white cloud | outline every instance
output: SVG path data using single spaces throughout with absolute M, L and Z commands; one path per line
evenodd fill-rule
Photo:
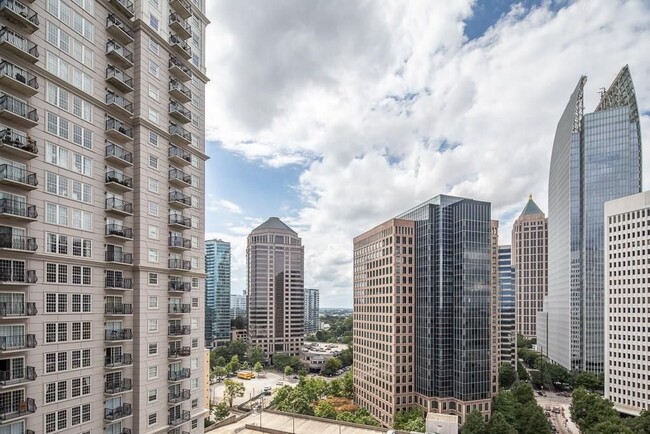
M 444 192 L 492 202 L 494 216 L 501 220 L 502 242 L 509 242 L 512 219 L 524 205 L 529 192 L 546 211 L 548 171 L 553 135 L 560 115 L 581 73 L 589 76 L 585 102 L 587 112 L 596 108 L 598 89 L 609 85 L 622 65 L 630 64 L 642 113 L 648 113 L 650 104 L 650 69 L 645 41 L 650 40 L 650 5 L 642 0 L 586 0 L 574 2 L 554 14 L 545 5 L 528 11 L 519 5 L 478 40 L 465 41 L 462 21 L 470 15 L 472 1 L 437 2 L 421 1 L 319 1 L 307 2 L 278 0 L 273 2 L 210 2 L 209 52 L 208 125 L 210 138 L 220 140 L 227 149 L 272 167 L 298 163 L 306 165 L 297 187 L 305 206 L 283 217 L 302 235 L 306 249 L 306 285 L 322 288 L 322 300 L 338 305 L 351 305 L 352 237 L 421 201 Z M 650 116 L 642 117 L 642 132 L 647 140 Z M 244 276 L 242 267 L 232 273 Z
M 242 214 L 242 210 L 240 206 L 233 202 L 224 199 L 220 199 L 212 198 L 210 194 L 208 194 L 208 200 L 206 204 L 206 213 L 219 212 L 223 212 L 223 211 L 235 214 Z

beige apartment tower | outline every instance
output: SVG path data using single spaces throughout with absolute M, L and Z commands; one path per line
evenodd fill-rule
M 203 383 L 203 264 L 205 159 L 204 143 L 205 29 L 205 0 L 153 0 L 133 2 L 126 0 L 0 0 L 0 298 L 0 432 L 93 434 L 168 433 L 202 433 L 205 410 Z
M 543 302 L 548 290 L 548 235 L 547 218 L 533 200 L 531 195 L 521 214 L 513 224 L 512 233 L 512 263 L 515 273 L 515 291 L 516 295 L 515 312 L 516 318 L 515 322 L 517 334 L 521 334 L 528 339 L 537 339 L 536 329 L 537 313 L 543 311 Z
M 248 342 L 252 345 L 260 347 L 271 360 L 275 352 L 297 356 L 304 341 L 304 248 L 296 232 L 276 217 L 272 217 L 253 230 L 248 237 L 247 254 L 247 269 L 248 337 Z

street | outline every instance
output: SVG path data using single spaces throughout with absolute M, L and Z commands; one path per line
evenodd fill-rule
M 581 434 L 578 428 L 570 418 L 570 410 L 571 398 L 558 395 L 552 392 L 545 392 L 545 396 L 535 395 L 537 402 L 544 410 L 550 412 L 550 418 L 555 421 L 559 433 L 564 434 Z M 555 413 L 551 410 L 556 407 L 560 408 L 560 413 Z

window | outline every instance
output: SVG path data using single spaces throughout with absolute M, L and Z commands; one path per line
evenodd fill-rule
M 198 149 L 199 147 L 199 143 L 198 136 L 196 135 L 192 135 L 191 140 L 191 146 Z
M 84 349 L 82 350 L 73 350 L 71 353 L 71 369 L 77 369 L 86 367 L 90 367 L 91 362 L 90 349 Z
M 198 217 L 195 216 L 191 216 L 191 224 L 192 228 L 199 228 L 199 221 Z
M 72 313 L 78 313 L 82 312 L 85 313 L 90 313 L 92 308 L 91 298 L 91 294 L 72 294 Z
M 149 249 L 148 252 L 148 262 L 151 263 L 158 263 L 159 261 L 159 251 L 155 249 Z
M 49 72 L 58 77 L 66 81 L 68 80 L 69 72 L 69 64 L 48 50 L 46 53 L 46 68 Z
M 48 163 L 64 168 L 69 168 L 69 152 L 67 149 L 47 141 L 46 146 L 46 153 L 45 158 Z
M 148 204 L 148 214 L 154 216 L 158 216 L 159 214 L 159 207 L 157 203 L 150 201 Z
M 92 122 L 92 118 L 93 106 L 88 102 L 53 83 L 47 81 L 46 92 L 46 101 L 67 112 L 71 113 L 75 116 L 87 122 Z M 77 68 L 73 68 L 73 82 L 74 80 L 74 72 Z M 83 88 L 83 82 L 81 85 L 76 87 Z
M 198 369 L 198 358 L 192 358 L 190 361 L 190 368 L 193 369 Z
M 198 388 L 199 380 L 198 378 L 192 378 L 191 381 L 191 389 L 196 389 Z
M 159 113 L 155 110 L 151 108 L 149 108 L 149 115 L 148 117 L 150 121 L 156 124 L 158 124 L 159 120 Z
M 76 266 L 72 266 L 72 283 L 78 285 L 91 285 L 91 268 L 89 267 Z
M 157 147 L 158 145 L 158 136 L 156 132 L 150 131 L 149 134 L 149 143 Z
M 194 330 L 198 329 L 199 325 L 198 322 L 198 318 L 194 317 L 192 318 L 191 319 L 191 329 Z
M 151 178 L 149 178 L 148 181 L 148 188 L 150 192 L 155 193 L 157 194 L 159 191 L 159 184 L 158 180 Z
M 63 254 L 64 255 L 68 253 L 68 240 L 67 236 L 62 235 L 58 234 L 48 233 L 46 235 L 47 244 L 46 242 L 46 251 L 49 253 Z
M 148 390 L 148 402 L 155 402 L 158 398 L 158 390 L 156 389 L 150 389 L 152 390 Z
M 67 426 L 67 410 L 61 410 L 45 414 L 45 433 L 52 433 L 61 430 L 65 429 Z
M 156 101 L 160 100 L 159 99 L 159 90 L 156 88 L 150 85 L 148 95 L 149 93 L 149 97 Z
M 156 273 L 149 273 L 148 277 L 149 281 L 149 285 L 158 285 L 159 280 L 158 279 L 158 274 Z
M 199 343 L 199 339 L 197 338 L 192 338 L 192 348 L 198 348 Z
M 156 319 L 149 319 L 148 322 L 148 331 L 151 332 L 157 332 L 158 330 L 158 320 Z
M 199 181 L 199 177 L 195 175 L 191 175 L 191 183 L 192 187 L 200 188 Z
M 74 237 L 72 241 L 72 252 L 73 256 L 86 257 L 91 257 L 91 240 L 77 237 Z
M 199 308 L 199 298 L 197 297 L 193 297 L 192 300 L 192 308 L 195 309 Z
M 150 226 L 152 225 L 148 226 L 148 238 L 151 239 L 158 239 L 158 227 L 156 226 Z
M 67 342 L 67 323 L 45 323 L 45 342 L 48 343 Z
M 90 394 L 90 377 L 88 376 L 78 378 L 73 378 L 71 381 L 71 397 L 75 398 L 76 397 L 85 396 Z
M 159 53 L 159 45 L 153 38 L 149 38 L 149 50 L 154 53 L 157 54 Z
M 157 413 L 150 413 L 148 416 L 148 426 L 151 426 L 156 424 L 157 422 Z
M 47 293 L 45 295 L 46 313 L 66 313 L 68 310 L 67 305 L 67 294 Z
M 191 203 L 192 207 L 198 208 L 199 206 L 199 197 L 197 196 L 192 196 L 191 199 Z
M 191 264 L 193 269 L 198 269 L 199 267 L 199 258 L 197 257 L 192 257 L 191 260 Z
M 67 265 L 61 264 L 46 263 L 46 283 L 59 283 L 64 284 L 68 282 L 67 269 Z
M 194 429 L 198 428 L 198 419 L 193 419 L 191 423 L 191 428 Z
M 71 408 L 71 415 L 72 413 L 71 424 L 74 426 L 83 423 L 89 422 L 91 418 L 91 411 L 90 404 L 82 404 L 84 405 L 76 406 Z M 90 431 L 86 431 L 85 433 L 90 433 Z
M 191 239 L 192 248 L 198 249 L 199 247 L 199 238 L 196 236 L 192 236 Z
M 154 30 L 158 31 L 159 29 L 159 21 L 158 17 L 152 14 L 150 14 L 150 25 Z
M 148 379 L 153 379 L 158 377 L 158 367 L 156 366 L 149 366 L 148 369 Z
M 199 286 L 199 278 L 195 277 L 192 277 L 191 282 L 191 286 L 194 288 L 198 288 Z
M 67 352 L 55 352 L 51 353 L 45 353 L 45 373 L 63 372 L 68 370 L 67 358 L 68 354 Z
M 152 155 L 150 155 L 149 158 L 149 167 L 150 167 L 157 170 L 158 168 L 158 158 Z
M 156 355 L 158 352 L 158 344 L 156 343 L 149 343 L 148 348 L 148 354 L 151 355 Z
M 93 40 L 94 27 L 92 23 L 87 20 L 77 12 L 73 10 L 66 4 L 60 0 L 48 0 L 47 8 L 49 13 L 50 13 L 56 17 L 62 22 L 89 41 Z
M 159 67 L 156 63 L 151 60 L 149 62 L 149 73 L 153 76 L 157 78 L 158 78 L 159 74 Z
M 196 155 L 192 154 L 191 155 L 191 165 L 194 167 L 198 168 L 199 166 L 199 159 Z
M 158 297 L 156 296 L 149 296 L 148 299 L 148 308 L 153 309 L 157 309 L 158 307 Z

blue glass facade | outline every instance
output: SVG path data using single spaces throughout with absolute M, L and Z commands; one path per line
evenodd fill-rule
M 498 307 L 499 311 L 498 320 L 499 324 L 500 358 L 500 363 L 509 363 L 516 368 L 517 355 L 516 340 L 515 317 L 516 298 L 515 281 L 515 273 L 512 264 L 512 256 L 511 246 L 499 246 L 498 255 L 498 282 L 499 288 L 498 295 L 499 305 Z
M 207 344 L 216 341 L 222 342 L 230 340 L 230 303 L 231 281 L 231 248 L 230 243 L 219 240 L 208 240 L 205 244 L 206 248 L 205 265 L 206 272 L 205 305 L 205 337 Z

